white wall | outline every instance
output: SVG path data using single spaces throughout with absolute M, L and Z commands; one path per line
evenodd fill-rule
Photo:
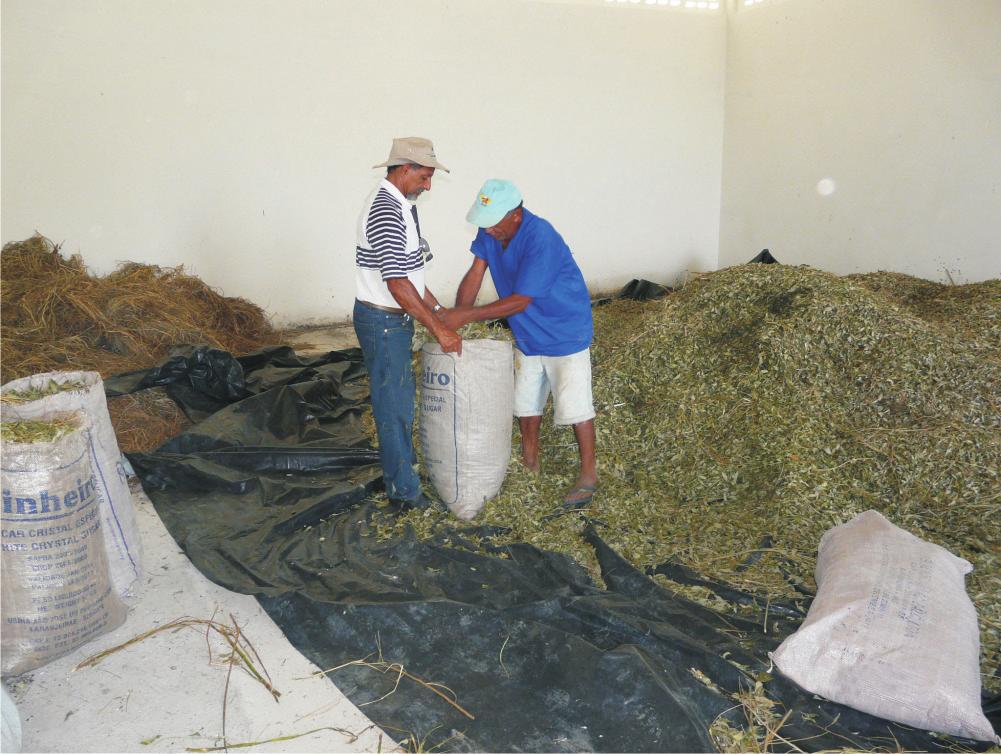
M 433 191 L 421 200 L 422 226 L 436 254 L 429 278 L 432 289 L 449 301 L 469 262 L 468 247 L 474 234 L 463 218 L 484 178 L 505 176 L 519 184 L 529 208 L 550 219 L 568 240 L 593 290 L 617 286 L 636 276 L 669 282 L 686 269 L 714 269 L 718 251 L 726 27 L 723 13 L 578 0 L 572 2 L 404 0 L 3 0 L 2 237 L 8 243 L 41 231 L 102 274 L 124 260 L 185 267 L 228 295 L 243 296 L 264 307 L 279 324 L 346 317 L 353 302 L 353 249 L 357 214 L 395 135 L 432 137 L 440 159 L 453 170 L 435 177 Z
M 783 263 L 804 263 L 839 274 L 887 269 L 936 280 L 976 281 L 1001 275 L 1001 0 L 772 0 L 749 8 L 735 2 L 728 27 L 726 116 L 720 266 L 744 262 L 766 247 Z M 834 193 L 818 194 L 818 181 L 833 180 Z

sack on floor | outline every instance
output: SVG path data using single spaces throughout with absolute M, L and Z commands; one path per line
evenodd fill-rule
M 514 398 L 513 349 L 509 342 L 482 339 L 463 341 L 462 356 L 443 352 L 436 342 L 425 344 L 422 350 L 420 413 L 420 438 L 425 464 L 437 494 L 455 515 L 462 519 L 472 519 L 487 501 L 498 493 L 504 480 L 510 456 Z
M 100 508 L 112 582 L 118 594 L 126 599 L 136 597 L 141 575 L 141 546 L 136 523 L 134 506 L 116 436 L 110 419 L 102 379 L 97 372 L 67 372 L 39 374 L 9 382 L 1 388 L 3 419 L 40 419 L 55 414 L 80 411 L 88 417 L 90 427 L 89 450 L 100 499 Z
M 964 576 L 973 569 L 969 562 L 894 525 L 872 509 L 825 533 L 820 542 L 816 572 L 817 594 L 801 627 L 771 655 L 778 669 L 807 691 L 876 716 L 927 730 L 984 741 L 997 739 L 980 706 L 979 634 L 976 611 L 965 590 Z
M 15 675 L 40 667 L 123 623 L 127 610 L 112 587 L 104 538 L 104 520 L 100 513 L 99 486 L 92 466 L 87 416 L 78 413 L 50 418 L 65 428 L 39 441 L 8 439 L 22 422 L 5 422 L 2 428 L 2 556 L 2 602 L 3 629 L 0 639 L 3 675 Z

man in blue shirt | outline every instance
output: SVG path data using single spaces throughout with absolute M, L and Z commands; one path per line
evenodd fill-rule
M 491 179 L 484 184 L 466 218 L 480 229 L 470 248 L 475 258 L 458 289 L 455 308 L 439 313 L 447 328 L 454 330 L 470 322 L 507 318 L 516 340 L 515 414 L 519 420 L 524 465 L 539 472 L 539 436 L 543 411 L 549 395 L 553 395 L 555 424 L 573 426 L 580 453 L 580 473 L 563 502 L 573 505 L 589 503 L 596 489 L 595 436 L 589 347 L 594 335 L 589 293 L 581 272 L 567 244 L 549 222 L 524 208 L 520 192 L 510 181 Z M 478 307 L 474 303 L 488 268 L 500 300 Z

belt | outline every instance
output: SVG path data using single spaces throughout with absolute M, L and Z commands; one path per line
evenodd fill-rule
M 365 307 L 394 314 L 405 315 L 406 313 L 404 309 L 396 307 L 390 307 L 376 304 L 358 299 L 355 300 Z

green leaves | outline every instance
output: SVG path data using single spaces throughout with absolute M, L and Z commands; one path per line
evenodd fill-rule
M 593 375 L 600 488 L 588 512 L 606 541 L 640 570 L 675 558 L 705 575 L 774 598 L 797 596 L 790 583 L 812 585 L 817 544 L 826 530 L 871 507 L 923 538 L 941 544 L 975 564 L 968 582 L 981 618 L 985 685 L 1000 684 L 993 672 L 1001 645 L 1001 590 L 990 580 L 1001 559 L 1001 397 L 1001 280 L 953 288 L 885 272 L 844 278 L 804 267 L 747 264 L 703 276 L 665 299 L 654 302 L 615 301 L 594 309 Z M 493 543 L 524 542 L 570 555 L 600 578 L 591 549 L 582 539 L 583 521 L 574 514 L 546 520 L 577 473 L 577 451 L 571 429 L 553 426 L 548 415 L 543 421 L 541 477 L 522 470 L 517 436 L 506 485 L 477 521 L 511 528 Z M 446 515 L 408 514 L 395 527 L 412 522 L 420 535 L 454 524 Z M 695 588 L 670 586 L 722 612 L 739 610 Z M 739 562 L 768 534 L 773 548 L 746 569 Z

